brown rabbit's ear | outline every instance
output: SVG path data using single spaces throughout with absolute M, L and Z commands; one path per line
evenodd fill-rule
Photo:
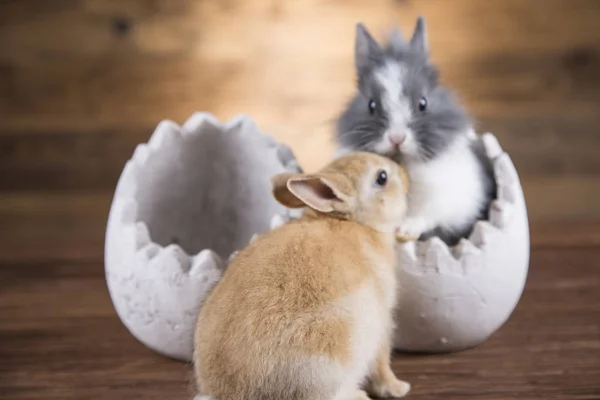
M 307 206 L 317 211 L 324 213 L 336 212 L 347 213 L 350 211 L 349 196 L 345 193 L 348 189 L 349 183 L 345 177 L 332 174 L 317 174 L 313 175 L 303 175 L 289 179 L 287 185 L 290 192 L 298 199 Z
M 281 204 L 289 208 L 298 208 L 303 207 L 306 205 L 292 193 L 290 191 L 288 187 L 288 183 L 290 179 L 299 178 L 304 175 L 299 174 L 287 173 L 283 173 L 275 176 L 271 178 L 271 188 L 273 197 Z

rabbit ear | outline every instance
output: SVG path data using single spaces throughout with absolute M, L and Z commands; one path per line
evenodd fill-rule
M 288 187 L 288 182 L 292 179 L 296 179 L 303 176 L 301 174 L 283 173 L 284 174 L 279 174 L 270 179 L 271 189 L 273 197 L 281 204 L 289 208 L 298 208 L 303 207 L 306 205 L 293 194 L 290 191 Z
M 371 36 L 363 24 L 359 23 L 356 28 L 355 55 L 355 64 L 359 74 L 370 68 L 374 61 L 380 58 L 383 54 L 383 50 L 375 40 Z
M 415 50 L 426 55 L 429 51 L 428 46 L 428 42 L 426 25 L 424 17 L 422 16 L 418 18 L 413 35 L 410 42 L 410 46 Z
M 336 212 L 343 213 L 347 213 L 350 211 L 349 196 L 344 193 L 344 189 L 349 183 L 344 181 L 344 177 L 331 174 L 318 174 L 314 175 L 306 175 L 292 178 L 288 181 L 287 186 L 291 194 L 307 206 L 317 211 L 324 213 Z

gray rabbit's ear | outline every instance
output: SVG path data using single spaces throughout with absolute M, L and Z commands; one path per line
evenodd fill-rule
M 399 27 L 395 27 L 391 32 L 388 39 L 388 48 L 394 52 L 399 52 L 406 48 L 407 44 L 406 40 L 398 28 Z
M 359 23 L 356 28 L 355 55 L 355 64 L 359 74 L 370 68 L 383 54 L 383 50 L 375 40 L 371 36 L 363 24 Z
M 410 44 L 411 48 L 416 51 L 424 54 L 428 54 L 429 50 L 426 25 L 425 18 L 421 16 L 418 18 Z

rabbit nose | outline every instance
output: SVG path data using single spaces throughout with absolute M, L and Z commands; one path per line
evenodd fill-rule
M 402 132 L 391 132 L 389 135 L 389 140 L 395 145 L 399 145 L 403 143 L 406 137 L 406 134 Z

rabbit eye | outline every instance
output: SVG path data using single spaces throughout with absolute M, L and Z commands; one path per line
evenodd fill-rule
M 388 177 L 386 171 L 382 170 L 381 170 L 377 173 L 376 184 L 382 187 L 386 185 Z
M 375 101 L 374 100 L 370 100 L 368 104 L 368 108 L 371 115 L 372 114 L 375 112 L 377 105 Z
M 425 111 L 427 108 L 427 101 L 425 97 L 421 97 L 419 101 L 419 102 L 418 106 L 420 111 Z

